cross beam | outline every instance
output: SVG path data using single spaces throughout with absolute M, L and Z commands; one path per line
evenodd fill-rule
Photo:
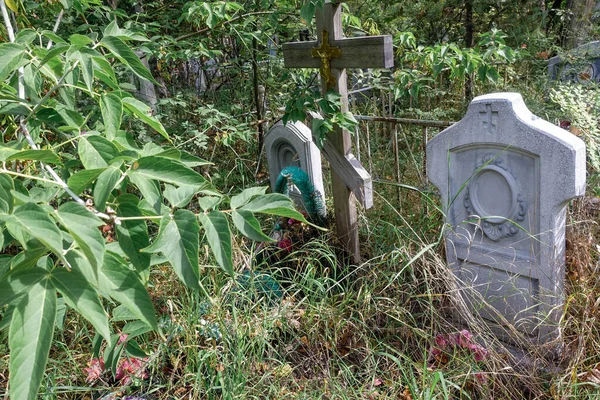
M 346 68 L 389 68 L 393 66 L 393 49 L 391 36 L 379 36 L 355 38 L 343 38 L 340 1 L 327 0 L 322 9 L 316 11 L 316 20 L 318 40 L 310 42 L 287 43 L 283 44 L 284 66 L 291 68 L 319 68 L 321 73 L 322 94 L 332 89 L 341 95 L 341 112 L 348 112 L 348 101 Z M 340 127 L 335 127 L 334 131 L 325 141 L 323 153 L 332 166 L 332 188 L 334 200 L 337 233 L 344 246 L 356 262 L 360 262 L 360 253 L 358 235 L 358 219 L 356 206 L 352 197 L 353 191 L 367 209 L 372 205 L 372 185 L 370 176 L 351 153 L 352 142 L 350 133 Z

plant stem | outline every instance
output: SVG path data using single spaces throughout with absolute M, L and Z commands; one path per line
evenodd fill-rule
M 53 33 L 56 33 L 61 22 L 62 18 L 64 14 L 64 9 L 62 9 L 59 14 L 56 21 L 53 29 Z M 52 44 L 52 40 L 49 40 L 49 41 L 46 48 L 49 49 L 51 48 Z

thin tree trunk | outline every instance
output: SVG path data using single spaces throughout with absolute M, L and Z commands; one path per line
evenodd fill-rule
M 262 158 L 262 152 L 264 140 L 263 106 L 264 90 L 260 94 L 259 73 L 257 59 L 258 46 L 257 39 L 253 36 L 252 43 L 252 62 L 253 78 L 254 100 L 256 112 L 258 140 L 257 159 L 257 171 L 260 171 Z

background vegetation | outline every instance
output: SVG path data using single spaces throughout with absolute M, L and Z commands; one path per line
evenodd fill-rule
M 16 398 L 171 399 L 203 398 L 496 399 L 595 398 L 600 394 L 599 230 L 598 91 L 595 83 L 584 85 L 550 82 L 546 72 L 548 58 L 558 54 L 576 63 L 570 49 L 599 37 L 595 1 L 489 0 L 347 1 L 343 23 L 347 36 L 385 34 L 394 36 L 396 67 L 391 71 L 350 71 L 353 88 L 371 86 L 366 95 L 356 95 L 351 110 L 358 115 L 453 121 L 460 119 L 472 97 L 493 91 L 519 91 L 534 113 L 570 129 L 586 141 L 589 151 L 588 195 L 571 206 L 568 240 L 566 311 L 562 326 L 565 338 L 556 359 L 543 358 L 544 348 L 534 349 L 529 359 L 519 365 L 486 328 L 475 323 L 469 332 L 457 332 L 448 319 L 452 306 L 452 278 L 446 268 L 440 238 L 442 219 L 435 194 L 423 175 L 424 134 L 417 126 L 403 126 L 396 132 L 387 124 L 356 124 L 359 151 L 370 164 L 376 183 L 375 209 L 361 213 L 362 265 L 347 264 L 331 231 L 310 237 L 259 261 L 260 222 L 267 232 L 280 215 L 302 219 L 285 199 L 253 187 L 268 185 L 262 148 L 264 133 L 280 118 L 297 118 L 320 103 L 316 71 L 283 69 L 281 43 L 316 36 L 309 17 L 322 0 L 178 1 L 2 0 L 5 13 L 0 30 L 0 173 L 0 393 Z

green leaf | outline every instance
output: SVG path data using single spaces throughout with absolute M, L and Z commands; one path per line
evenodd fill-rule
M 113 93 L 109 93 L 101 97 L 100 107 L 104 123 L 106 136 L 109 140 L 113 140 L 117 136 L 121 123 L 123 110 L 123 106 L 120 98 Z
M 115 226 L 118 242 L 121 248 L 137 271 L 143 271 L 149 268 L 151 258 L 150 254 L 139 251 L 149 246 L 149 241 L 148 228 L 145 220 L 125 220 Z M 120 217 L 141 217 L 142 213 L 136 205 L 131 203 L 119 203 L 116 214 Z
M 16 14 L 20 13 L 19 12 L 17 3 L 13 0 L 4 0 L 4 1 L 6 5 L 10 10 Z
M 61 164 L 61 160 L 53 151 L 49 150 L 25 150 L 13 154 L 6 159 L 6 161 L 19 160 L 25 160 L 40 161 L 45 163 L 56 164 Z
M 204 196 L 200 198 L 199 197 L 198 202 L 203 211 L 209 211 L 213 209 L 219 205 L 223 200 L 223 197 L 213 196 Z
M 82 76 L 88 90 L 92 95 L 93 91 L 93 80 L 94 76 L 93 63 L 92 57 L 87 54 L 78 51 L 73 53 L 72 57 L 79 61 L 79 66 L 81 70 Z
M 143 64 L 137 55 L 120 39 L 114 36 L 107 36 L 102 39 L 100 43 L 103 46 L 116 56 L 120 61 L 128 67 L 139 77 L 147 80 L 153 83 L 158 84 L 155 80 L 150 72 Z
M 156 180 L 150 179 L 139 174 L 129 174 L 130 179 L 133 184 L 136 185 L 142 194 L 146 202 L 148 202 L 156 213 L 156 215 L 160 215 L 162 207 L 162 196 L 159 183 Z
M 55 57 L 61 54 L 66 52 L 70 47 L 69 45 L 65 44 L 56 44 L 48 51 L 42 60 L 38 67 L 39 69 L 49 61 Z
M 9 43 L 0 44 L 0 81 L 4 81 L 10 74 L 20 66 L 23 59 L 26 54 L 26 48 L 23 44 Z
M 128 338 L 125 349 L 126 353 L 131 357 L 141 358 L 142 359 L 148 356 L 143 350 L 137 342 L 131 338 L 128 337 Z
M 231 208 L 236 209 L 241 207 L 257 196 L 260 196 L 265 194 L 268 188 L 269 187 L 254 187 L 243 190 L 240 194 L 232 196 L 230 203 Z
M 106 202 L 110 194 L 115 187 L 122 175 L 122 172 L 118 166 L 111 165 L 103 172 L 99 176 L 94 187 L 93 195 L 94 199 L 95 207 L 99 210 L 104 210 Z
M 173 216 L 162 218 L 158 236 L 153 244 L 142 251 L 153 253 L 162 252 L 171 264 L 179 277 L 188 287 L 195 289 L 199 289 L 198 255 L 199 251 L 199 226 L 198 221 L 193 213 L 187 210 L 177 210 Z
M 88 134 L 81 137 L 78 146 L 78 154 L 85 169 L 92 169 L 105 168 L 111 160 L 118 156 L 119 152 L 117 147 L 111 142 L 101 136 Z
M 284 195 L 276 193 L 272 193 L 254 199 L 240 209 L 256 213 L 260 213 L 281 216 L 295 219 L 302 222 L 307 222 L 302 214 L 295 210 L 294 205 L 291 199 Z
M 71 235 L 94 269 L 98 268 L 102 265 L 105 248 L 105 244 L 104 239 L 98 227 L 105 224 L 83 205 L 73 202 L 67 202 L 58 208 L 57 215 L 61 223 Z
M 132 97 L 126 97 L 122 99 L 123 106 L 139 118 L 144 122 L 161 134 L 165 139 L 171 142 L 169 136 L 161 122 L 157 120 L 153 115 L 152 117 L 152 111 L 150 107 L 144 103 Z
M 69 42 L 74 46 L 78 48 L 86 46 L 94 42 L 90 37 L 79 34 L 74 34 L 69 37 Z
M 67 183 L 69 187 L 74 193 L 79 194 L 85 189 L 100 176 L 100 174 L 106 170 L 106 168 L 101 168 L 97 169 L 93 169 L 81 170 L 72 175 L 68 179 Z
M 262 242 L 276 242 L 276 241 L 263 233 L 261 229 L 258 221 L 251 212 L 242 210 L 234 210 L 232 213 L 232 219 L 237 229 L 244 235 L 252 240 Z
M 38 283 L 46 277 L 48 273 L 46 270 L 36 267 L 32 267 L 26 269 L 14 270 L 3 277 L 0 281 L 0 307 L 10 304 L 23 295 L 27 293 L 32 286 Z
M 14 190 L 14 184 L 12 179 L 9 175 L 1 173 L 0 176 L 0 213 L 8 214 L 12 213 L 13 207 L 13 197 L 10 191 Z
M 25 232 L 38 240 L 45 245 L 58 256 L 63 258 L 62 251 L 62 237 L 60 232 L 54 221 L 50 218 L 47 211 L 38 205 L 33 203 L 27 203 L 15 208 L 12 215 L 5 217 L 7 227 L 11 233 L 16 230 L 20 230 Z
M 140 176 L 148 179 L 161 181 L 178 185 L 188 185 L 202 187 L 208 187 L 206 179 L 193 170 L 185 166 L 176 160 L 153 156 L 139 158 L 134 164 L 132 169 L 128 171 L 128 175 L 133 176 Z
M 105 37 L 110 36 L 114 36 L 124 40 L 148 41 L 150 40 L 143 36 L 126 29 L 119 28 L 116 21 L 112 21 L 104 30 L 103 35 Z
M 148 332 L 152 330 L 150 326 L 148 326 L 145 322 L 141 321 L 133 321 L 127 323 L 123 326 L 122 333 L 128 335 L 128 338 L 133 338 Z
M 122 304 L 138 318 L 156 331 L 158 331 L 158 324 L 156 318 L 156 313 L 151 299 L 146 289 L 135 272 L 128 268 L 123 259 L 115 253 L 107 252 L 105 257 L 105 261 L 101 271 L 102 281 L 101 285 L 104 285 L 110 294 L 110 296 Z
M 229 275 L 234 276 L 234 271 L 232 257 L 232 253 L 231 234 L 228 222 L 226 216 L 221 212 L 217 211 L 213 211 L 206 214 L 199 214 L 198 218 L 205 231 L 208 243 L 211 248 L 219 266 L 226 271 Z
M 315 13 L 315 8 L 316 10 L 315 4 L 311 1 L 307 1 L 301 8 L 300 12 L 300 16 L 304 23 L 310 26 Z
M 51 275 L 51 281 L 54 286 L 64 297 L 68 305 L 82 315 L 87 321 L 91 323 L 99 334 L 109 341 L 111 335 L 107 315 L 101 303 L 96 291 L 82 274 L 73 268 L 70 272 L 64 268 L 56 268 Z
M 10 398 L 16 400 L 35 400 L 44 374 L 53 337 L 57 306 L 56 291 L 47 279 L 31 287 L 27 296 L 23 298 L 13 312 L 9 332 L 9 347 L 10 351 L 9 370 L 9 388 Z
M 164 191 L 164 196 L 170 203 L 172 207 L 177 208 L 183 208 L 187 206 L 191 200 L 193 196 L 197 194 L 200 188 L 198 186 L 182 185 L 178 188 L 171 185 L 166 184 Z

